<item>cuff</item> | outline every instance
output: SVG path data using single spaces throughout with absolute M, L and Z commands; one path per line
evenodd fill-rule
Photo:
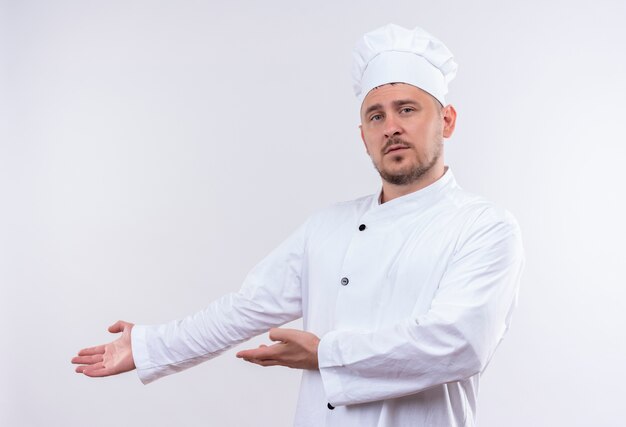
M 319 342 L 318 351 L 318 361 L 319 369 L 324 389 L 328 402 L 333 406 L 341 405 L 346 403 L 346 399 L 341 380 L 341 373 L 344 369 L 339 348 L 339 337 L 340 333 L 337 331 L 331 331 L 323 336 Z
M 146 331 L 147 327 L 142 325 L 135 325 L 131 331 L 131 350 L 137 374 L 142 383 L 146 384 L 152 381 L 149 377 L 148 373 L 151 365 L 149 355 L 146 337 Z

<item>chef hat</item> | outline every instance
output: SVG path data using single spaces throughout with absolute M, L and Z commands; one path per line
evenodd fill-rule
M 444 95 L 448 92 L 447 85 L 455 76 L 458 68 L 449 49 L 439 40 L 424 30 L 418 27 L 412 30 L 406 29 L 394 24 L 388 25 L 367 33 L 358 41 L 353 53 L 353 85 L 355 93 L 361 103 L 370 90 L 381 85 L 394 82 L 408 83 L 427 92 L 437 99 L 442 105 L 446 105 Z

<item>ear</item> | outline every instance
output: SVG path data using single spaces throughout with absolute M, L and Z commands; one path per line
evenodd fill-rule
M 367 153 L 369 156 L 369 152 L 365 139 L 362 127 L 362 125 L 359 125 L 359 127 L 361 138 Z
M 457 114 L 456 111 L 452 105 L 447 105 L 442 111 L 444 123 L 443 130 L 443 138 L 450 138 L 454 132 L 456 121 Z

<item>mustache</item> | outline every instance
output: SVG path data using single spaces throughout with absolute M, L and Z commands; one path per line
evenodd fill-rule
M 414 147 L 408 142 L 398 137 L 392 137 L 387 140 L 387 141 L 381 150 L 383 154 L 386 153 L 389 148 L 394 145 L 400 145 L 405 147 L 406 148 L 410 148 Z

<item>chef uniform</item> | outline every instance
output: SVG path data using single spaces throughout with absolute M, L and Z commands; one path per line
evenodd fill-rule
M 381 204 L 380 193 L 334 205 L 313 215 L 248 274 L 240 291 L 220 298 L 205 309 L 185 319 L 162 325 L 133 327 L 131 339 L 134 359 L 140 379 L 147 383 L 211 359 L 227 349 L 269 329 L 302 317 L 305 330 L 321 337 L 318 350 L 319 370 L 303 370 L 295 426 L 381 427 L 386 426 L 474 426 L 479 378 L 508 328 L 516 297 L 524 257 L 519 228 L 513 217 L 495 204 L 463 190 L 456 182 L 451 169 L 447 167 L 443 176 L 428 187 Z M 390 82 L 404 82 L 418 86 L 442 101 L 449 80 L 457 70 L 447 47 L 420 28 L 410 30 L 390 25 L 366 34 L 356 49 L 355 70 L 357 95 L 362 99 L 371 88 Z M 409 70 L 418 70 L 416 78 Z

